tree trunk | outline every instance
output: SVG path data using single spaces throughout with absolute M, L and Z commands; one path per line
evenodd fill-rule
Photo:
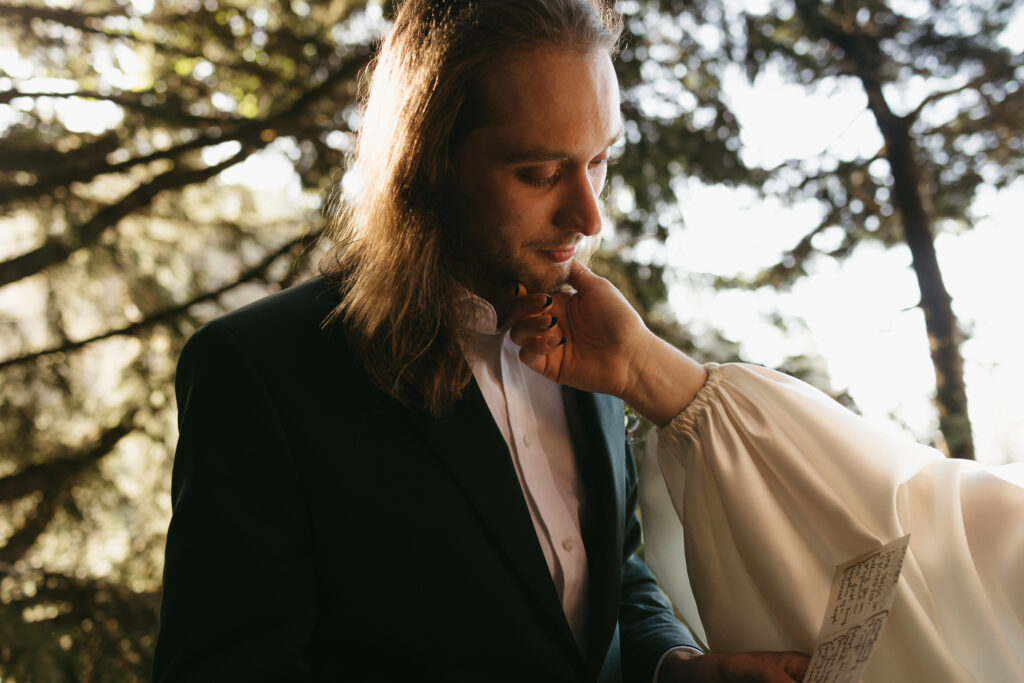
M 974 459 L 974 448 L 963 373 L 963 361 L 960 351 L 961 336 L 949 295 L 945 287 L 937 260 L 934 244 L 933 215 L 930 198 L 924 186 L 921 171 L 914 154 L 914 146 L 910 131 L 911 120 L 894 114 L 888 106 L 877 82 L 862 78 L 869 99 L 869 103 L 886 143 L 886 155 L 894 178 L 893 189 L 894 203 L 902 218 L 905 239 L 910 249 L 921 295 L 920 305 L 924 313 L 931 356 L 936 377 L 936 402 L 940 419 L 940 426 L 949 455 L 956 458 Z
M 838 22 L 831 9 L 824 9 L 821 0 L 796 0 L 796 7 L 811 34 L 821 36 L 842 50 L 843 59 L 860 80 L 868 99 L 868 105 L 886 142 L 886 154 L 894 180 L 892 191 L 893 201 L 902 219 L 905 239 L 910 249 L 921 295 L 920 305 L 924 313 L 931 356 L 936 377 L 936 401 L 941 426 L 949 456 L 974 460 L 973 438 L 968 414 L 958 325 L 951 306 L 951 299 L 944 285 L 934 249 L 933 210 L 916 155 L 911 130 L 915 118 L 897 116 L 888 105 L 882 89 L 882 74 L 889 59 L 881 48 L 879 35 L 858 28 L 855 22 Z

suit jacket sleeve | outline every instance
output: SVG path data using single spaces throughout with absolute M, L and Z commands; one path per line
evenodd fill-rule
M 658 661 L 672 647 L 683 646 L 700 649 L 689 630 L 675 617 L 671 603 L 658 586 L 652 573 L 636 553 L 642 541 L 640 523 L 635 513 L 637 502 L 637 475 L 631 448 L 626 447 L 626 501 L 627 509 L 624 537 L 620 622 L 623 676 L 627 683 L 651 683 Z
M 313 565 L 310 559 L 310 527 L 291 453 L 272 398 L 263 384 L 253 360 L 228 328 L 213 322 L 196 333 L 186 345 L 179 362 L 176 383 L 180 434 L 172 475 L 172 519 L 168 533 L 160 627 L 155 656 L 154 681 L 308 680 L 311 675 L 303 654 L 314 625 Z

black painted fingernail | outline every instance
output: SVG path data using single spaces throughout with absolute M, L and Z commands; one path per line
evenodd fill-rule
M 546 300 L 544 306 L 546 307 L 552 305 L 553 301 L 553 299 L 550 295 L 546 295 Z
M 514 286 L 514 296 L 518 297 L 520 294 L 520 289 L 521 285 L 517 282 Z
M 560 346 L 566 343 L 566 338 L 564 337 L 562 337 L 556 346 Z
M 549 323 L 548 328 L 549 329 L 553 328 L 558 322 L 558 318 L 553 316 L 552 317 Z

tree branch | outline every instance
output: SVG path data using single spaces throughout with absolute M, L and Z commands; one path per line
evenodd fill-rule
M 912 112 L 908 113 L 905 118 L 911 121 L 916 121 L 919 117 L 926 106 L 934 102 L 967 90 L 977 89 L 988 80 L 989 76 L 986 72 L 981 75 L 958 87 L 938 92 L 932 93 L 925 97 Z
M 108 229 L 113 227 L 128 215 L 146 206 L 161 192 L 208 180 L 228 168 L 242 161 L 254 151 L 243 146 L 242 150 L 225 161 L 203 169 L 172 169 L 141 185 L 116 203 L 102 207 L 87 221 L 74 229 L 76 236 L 75 242 L 71 243 L 59 238 L 50 238 L 40 247 L 0 263 L 0 287 L 37 273 L 49 267 L 64 261 L 73 253 L 92 244 Z
M 170 148 L 114 164 L 102 163 L 86 168 L 71 168 L 39 180 L 34 185 L 0 188 L 0 206 L 15 201 L 31 200 L 51 193 L 59 188 L 68 186 L 73 182 L 88 182 L 98 175 L 124 171 L 136 166 L 164 159 L 172 159 L 190 151 L 230 141 L 240 141 L 244 146 L 248 143 L 254 147 L 250 153 L 262 148 L 272 136 L 263 136 L 265 132 L 289 128 L 290 119 L 300 114 L 315 101 L 330 91 L 341 79 L 352 78 L 368 57 L 367 49 L 353 51 L 353 58 L 332 73 L 321 83 L 299 96 L 282 110 L 263 119 L 239 120 L 230 130 L 220 131 L 216 134 L 208 133 Z M 0 286 L 7 283 L 0 276 Z M 0 263 L 0 273 L 4 268 L 5 263 Z
M 49 194 L 61 187 L 67 187 L 73 182 L 89 182 L 98 175 L 123 172 L 133 167 L 167 159 L 173 159 L 188 152 L 223 143 L 238 140 L 241 136 L 234 133 L 215 135 L 207 134 L 167 149 L 158 151 L 142 156 L 111 164 L 104 162 L 87 168 L 73 167 L 39 180 L 35 185 L 0 188 L 0 205 L 16 200 L 25 201 Z
M 91 343 L 118 336 L 128 336 L 133 335 L 151 326 L 171 320 L 187 312 L 192 306 L 216 299 L 225 293 L 244 283 L 261 277 L 277 259 L 298 246 L 304 250 L 316 243 L 323 234 L 323 230 L 291 240 L 272 252 L 256 265 L 244 271 L 232 282 L 216 289 L 199 295 L 184 303 L 171 307 L 150 315 L 138 322 L 88 338 L 68 343 L 5 360 L 0 362 L 0 371 L 11 366 L 32 362 L 44 356 L 75 351 Z
M 12 5 L 4 3 L 0 5 L 0 16 L 5 18 L 12 17 L 30 21 L 34 19 L 53 22 L 89 33 L 119 37 L 129 37 L 122 34 L 113 33 L 103 29 L 102 24 L 103 20 L 115 16 L 129 16 L 123 12 L 117 12 L 91 13 L 59 8 L 30 6 L 26 5 Z M 92 25 L 95 21 L 99 26 Z
M 245 120 L 238 116 L 212 118 L 195 115 L 183 110 L 167 111 L 167 106 L 153 106 L 144 104 L 140 99 L 147 95 L 160 95 L 154 90 L 132 92 L 130 95 L 122 92 L 114 93 L 103 93 L 96 91 L 81 90 L 72 92 L 26 92 L 17 90 L 0 91 L 0 104 L 5 104 L 18 97 L 35 98 L 51 97 L 56 98 L 73 98 L 73 97 L 111 102 L 125 108 L 142 112 L 155 118 L 170 123 L 184 123 L 203 126 L 223 126 Z
M 7 16 L 32 19 L 36 18 L 56 22 L 76 28 L 81 28 L 90 20 L 101 21 L 110 16 L 128 16 L 123 12 L 115 12 L 93 13 L 60 8 L 23 5 L 13 5 L 3 2 L 0 6 L 0 14 Z
M 810 256 L 818 251 L 813 245 L 814 238 L 828 228 L 837 224 L 837 209 L 833 208 L 824 218 L 793 247 L 785 252 L 782 260 L 760 272 L 753 281 L 755 286 L 769 285 L 777 289 L 786 284 L 790 284 L 794 274 L 802 270 Z M 791 263 L 786 262 L 791 259 Z
M 61 491 L 54 495 L 45 495 L 35 509 L 32 514 L 28 515 L 21 527 L 14 532 L 0 548 L 0 565 L 5 564 L 12 565 L 23 557 L 47 527 L 66 498 L 68 491 Z
M 136 44 L 155 48 L 168 55 L 177 55 L 184 58 L 207 58 L 205 50 L 210 41 L 205 41 L 199 52 L 190 52 L 182 49 L 174 43 L 164 42 L 138 35 L 109 28 L 103 25 L 104 20 L 113 16 L 131 16 L 124 13 L 113 13 L 95 14 L 57 8 L 47 8 L 0 4 L 0 17 L 14 17 L 30 21 L 34 19 L 55 23 L 106 38 L 130 41 Z M 246 73 L 279 79 L 282 75 L 254 63 L 247 62 L 237 57 L 226 65 Z M 219 45 L 227 53 L 236 55 L 234 35 L 222 28 L 211 14 L 207 10 L 208 20 L 206 26 L 220 30 Z M 42 44 L 63 47 L 64 43 L 60 40 L 37 35 L 36 39 Z M 194 18 L 187 13 L 176 17 L 180 23 L 194 23 Z M 164 24 L 174 29 L 174 23 Z M 295 41 L 299 46 L 303 45 L 303 41 Z
M 36 491 L 47 492 L 59 487 L 111 452 L 120 440 L 136 429 L 134 421 L 137 410 L 132 408 L 122 418 L 118 424 L 102 433 L 92 447 L 86 448 L 72 455 L 56 458 L 43 463 L 31 465 L 16 473 L 0 478 L 0 502 L 18 499 Z

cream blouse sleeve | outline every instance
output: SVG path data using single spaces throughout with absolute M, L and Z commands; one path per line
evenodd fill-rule
M 867 422 L 806 383 L 770 370 L 745 364 L 711 365 L 708 382 L 686 409 L 669 424 L 649 434 L 641 465 L 641 502 L 645 533 L 645 558 L 684 617 L 714 651 L 811 650 L 822 621 L 834 566 L 882 544 L 912 533 L 896 600 L 864 681 L 1024 681 L 1024 463 L 997 467 L 952 459 Z

